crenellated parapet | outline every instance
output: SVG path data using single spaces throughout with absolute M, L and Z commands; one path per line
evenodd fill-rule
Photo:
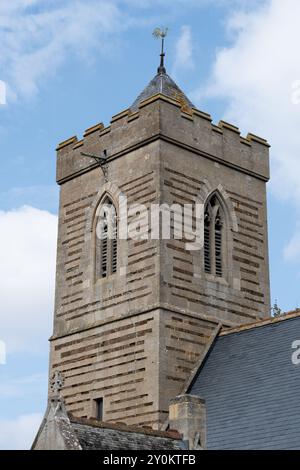
M 254 177 L 267 181 L 269 177 L 269 147 L 268 141 L 250 133 L 245 137 L 241 136 L 239 128 L 224 121 L 220 121 L 218 125 L 213 124 L 211 116 L 197 109 L 185 107 L 181 102 L 161 94 L 156 94 L 140 103 L 137 112 L 128 109 L 112 117 L 110 125 L 106 127 L 101 123 L 86 130 L 81 140 L 74 136 L 59 144 L 57 148 L 57 180 L 60 184 L 96 167 L 97 163 L 90 158 L 82 155 L 82 153 L 88 153 L 100 155 L 105 152 L 109 161 L 117 158 L 149 143 L 159 139 L 166 140 L 194 153 L 223 165 L 237 169 Z

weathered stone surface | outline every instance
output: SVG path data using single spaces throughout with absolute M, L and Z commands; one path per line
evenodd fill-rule
M 242 139 L 237 128 L 226 123 L 214 126 L 209 115 L 191 108 L 187 109 L 177 100 L 158 94 L 140 103 L 137 111 L 126 110 L 113 118 L 109 128 L 98 125 L 88 130 L 81 141 L 72 138 L 58 146 L 57 161 L 57 180 L 61 187 L 60 202 L 54 332 L 51 341 L 51 371 L 60 370 L 65 375 L 64 395 L 67 409 L 80 418 L 94 416 L 94 399 L 104 398 L 104 420 L 112 422 L 123 422 L 157 427 L 167 419 L 169 400 L 178 394 L 220 321 L 226 328 L 269 316 L 269 283 L 266 204 L 266 182 L 269 177 L 268 142 L 251 135 Z M 221 279 L 204 273 L 203 251 L 188 251 L 183 240 L 118 240 L 118 271 L 108 278 L 98 279 L 95 275 L 95 213 L 105 194 L 109 195 L 119 212 L 119 195 L 127 196 L 128 204 L 137 203 L 146 205 L 166 203 L 204 203 L 209 195 L 217 190 L 227 208 L 226 273 Z M 106 172 L 80 152 L 102 155 L 105 150 L 107 157 Z
M 181 395 L 171 400 L 169 410 L 169 423 L 171 429 L 176 429 L 182 436 L 183 441 L 187 443 L 187 447 L 191 450 L 204 450 L 206 447 L 206 410 L 205 401 L 197 396 L 191 395 Z
M 168 432 L 154 431 L 150 429 L 144 429 L 140 427 L 129 427 L 123 424 L 109 424 L 95 420 L 79 419 L 67 413 L 62 400 L 58 399 L 50 402 L 43 421 L 39 429 L 31 449 L 34 450 L 138 450 L 182 450 L 186 448 L 179 433 L 175 431 Z

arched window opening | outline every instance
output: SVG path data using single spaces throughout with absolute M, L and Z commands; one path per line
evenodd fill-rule
M 224 231 L 223 227 L 224 223 L 224 215 L 223 210 L 217 195 L 213 195 L 206 204 L 204 219 L 204 268 L 205 272 L 219 277 L 223 277 L 224 267 L 223 257 L 224 237 Z
M 98 217 L 96 229 L 96 272 L 97 278 L 105 278 L 117 272 L 118 252 L 118 236 L 117 217 L 115 208 L 110 198 L 106 197 L 101 206 Z

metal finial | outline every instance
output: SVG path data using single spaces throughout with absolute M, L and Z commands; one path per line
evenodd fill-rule
M 55 371 L 52 376 L 51 379 L 50 385 L 52 393 L 56 396 L 60 396 L 60 391 L 62 390 L 64 383 L 64 379 L 60 371 Z
M 162 42 L 161 52 L 160 57 L 160 65 L 158 68 L 158 73 L 166 73 L 166 69 L 164 65 L 165 52 L 164 51 L 164 43 L 165 37 L 166 37 L 168 32 L 168 28 L 155 28 L 153 32 L 153 36 L 158 39 L 161 38 Z

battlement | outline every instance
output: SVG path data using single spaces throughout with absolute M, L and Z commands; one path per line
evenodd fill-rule
M 137 111 L 125 110 L 113 116 L 110 125 L 106 127 L 101 123 L 89 128 L 85 131 L 81 140 L 74 136 L 60 143 L 57 148 L 58 161 L 57 168 L 57 182 L 61 183 L 91 169 L 98 165 L 91 158 L 83 156 L 81 152 L 100 155 L 104 150 L 109 161 L 158 139 L 166 140 L 218 163 L 236 168 L 250 176 L 269 181 L 269 146 L 268 141 L 249 132 L 246 137 L 242 136 L 238 127 L 221 120 L 218 125 L 214 124 L 209 114 L 195 108 L 189 108 L 178 100 L 160 94 L 156 94 L 141 102 Z

